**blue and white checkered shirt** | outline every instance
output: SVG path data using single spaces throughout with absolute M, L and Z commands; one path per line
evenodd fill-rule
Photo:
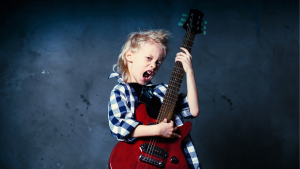
M 134 114 L 138 106 L 138 100 L 135 91 L 131 88 L 129 84 L 125 83 L 118 73 L 111 73 L 108 78 L 116 77 L 119 83 L 113 89 L 111 93 L 110 98 L 108 105 L 108 117 L 111 134 L 115 137 L 120 141 L 131 142 L 137 138 L 127 136 L 134 130 L 137 125 L 144 123 L 138 121 L 134 119 Z M 200 165 L 194 146 L 189 134 L 183 141 L 183 148 L 186 159 L 190 169 L 200 169 Z M 188 103 L 186 97 L 182 99 L 180 104 L 181 112 L 174 113 L 173 120 L 176 126 L 180 126 L 184 124 L 182 117 L 189 118 L 193 117 L 189 111 Z M 165 93 L 167 89 L 167 85 L 161 83 L 154 88 L 153 94 L 159 98 L 162 104 Z M 147 84 L 147 86 L 151 86 L 154 84 Z

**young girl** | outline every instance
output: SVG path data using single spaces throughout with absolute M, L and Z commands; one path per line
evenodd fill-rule
M 151 83 L 151 79 L 155 76 L 168 52 L 168 48 L 167 44 L 170 36 L 170 32 L 163 30 L 145 30 L 147 31 L 134 32 L 129 35 L 127 40 L 123 47 L 117 63 L 114 67 L 118 69 L 115 72 L 110 74 L 109 78 L 116 77 L 119 83 L 113 89 L 111 93 L 108 108 L 108 113 L 109 125 L 112 135 L 120 141 L 131 142 L 139 137 L 152 136 L 158 136 L 166 138 L 180 138 L 181 136 L 176 133 L 177 127 L 175 126 L 181 126 L 183 123 L 182 117 L 189 118 L 197 116 L 199 112 L 198 101 L 198 95 L 194 75 L 194 71 L 192 65 L 192 57 L 186 49 L 181 47 L 182 52 L 177 53 L 175 60 L 181 62 L 186 73 L 187 83 L 187 96 L 182 94 L 179 95 L 176 107 L 177 112 L 174 113 L 173 121 L 167 122 L 167 119 L 158 124 L 152 125 L 145 125 L 134 118 L 135 112 L 138 106 L 143 87 L 153 87 L 153 96 L 151 102 L 151 106 L 146 110 L 149 116 L 156 119 L 160 106 L 163 101 L 164 95 L 168 86 L 164 83 L 155 86 Z M 183 149 L 189 168 L 200 168 L 199 161 L 190 137 L 188 135 L 183 142 Z

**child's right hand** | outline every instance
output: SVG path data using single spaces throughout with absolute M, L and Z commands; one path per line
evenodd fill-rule
M 166 118 L 165 117 L 164 121 L 163 121 L 157 125 L 159 133 L 159 136 L 166 138 L 181 138 L 181 136 L 179 134 L 175 133 L 178 129 L 178 127 L 174 127 L 174 123 L 175 122 L 171 121 L 168 123 Z

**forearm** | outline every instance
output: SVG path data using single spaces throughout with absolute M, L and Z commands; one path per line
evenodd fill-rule
M 190 111 L 190 112 L 194 117 L 198 116 L 199 112 L 198 97 L 198 93 L 196 84 L 194 75 L 194 71 L 192 70 L 193 71 L 186 72 L 187 86 L 187 100 L 189 105 Z
M 129 135 L 129 137 L 140 137 L 153 136 L 157 136 L 159 135 L 159 131 L 157 125 L 138 125 Z
M 180 138 L 181 136 L 175 132 L 178 128 L 179 127 L 174 127 L 174 122 L 172 121 L 171 120 L 168 124 L 166 117 L 161 123 L 153 125 L 138 125 L 129 135 L 129 137 L 139 137 L 154 136 L 158 136 L 166 138 Z

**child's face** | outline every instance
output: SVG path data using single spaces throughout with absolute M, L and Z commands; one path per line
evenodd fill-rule
M 127 82 L 127 83 L 134 82 L 138 83 L 142 85 L 146 85 L 155 75 L 159 69 L 160 66 L 164 58 L 164 51 L 163 49 L 158 43 L 154 42 L 149 42 L 144 44 L 142 44 L 140 49 L 136 52 L 132 52 L 131 50 L 127 51 L 126 56 L 128 67 L 130 74 L 129 78 Z

